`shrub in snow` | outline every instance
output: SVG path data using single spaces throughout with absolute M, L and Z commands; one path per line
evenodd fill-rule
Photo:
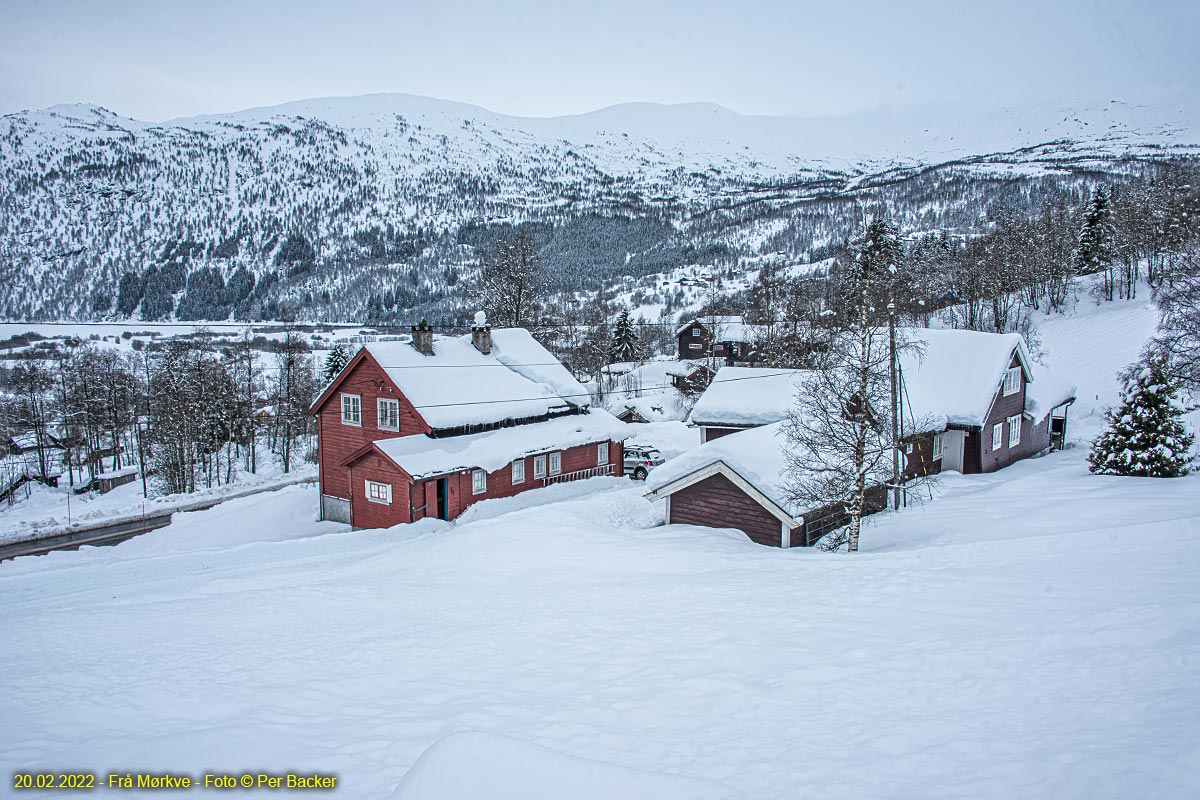
M 1108 411 L 1109 427 L 1095 442 L 1089 456 L 1090 470 L 1095 473 L 1150 477 L 1179 477 L 1188 474 L 1194 437 L 1181 417 L 1185 410 L 1178 398 L 1178 387 L 1170 382 L 1163 359 L 1151 357 L 1147 362 L 1136 367 L 1122 392 L 1120 408 Z

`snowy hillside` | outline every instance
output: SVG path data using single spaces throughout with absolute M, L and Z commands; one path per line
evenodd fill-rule
M 312 100 L 158 124 L 129 119 L 91 105 L 62 106 L 0 117 L 0 216 L 0 316 L 12 319 L 171 318 L 224 320 L 231 315 L 273 318 L 285 307 L 302 318 L 360 320 L 370 313 L 440 308 L 474 262 L 475 251 L 501 222 L 539 220 L 553 227 L 548 261 L 564 284 L 666 272 L 692 264 L 781 252 L 797 260 L 836 237 L 871 204 L 886 203 L 906 230 L 972 226 L 991 203 L 1060 194 L 1072 196 L 1097 175 L 1128 173 L 1143 161 L 1198 151 L 1192 100 L 1167 109 L 1113 103 L 1069 110 L 1047 106 L 1004 111 L 934 108 L 823 119 L 742 116 L 710 104 L 628 104 L 577 116 L 541 119 L 504 116 L 471 106 L 405 94 Z
M 433 520 L 389 530 L 353 532 L 316 520 L 316 492 L 294 487 L 179 516 L 172 526 L 112 547 L 21 559 L 0 565 L 1 749 L 22 769 L 80 768 L 99 775 L 132 768 L 186 774 L 297 771 L 338 775 L 338 790 L 356 798 L 563 797 L 622 797 L 1179 799 L 1195 797 L 1200 698 L 1194 667 L 1200 660 L 1200 476 L 1170 480 L 1091 476 L 1083 459 L 1104 405 L 1115 399 L 1116 373 L 1138 352 L 1156 317 L 1147 300 L 1098 304 L 1082 299 L 1072 314 L 1042 320 L 1041 348 L 1048 366 L 1079 384 L 1067 449 L 984 475 L 945 475 L 933 502 L 868 518 L 857 556 L 757 547 L 738 532 L 662 524 L 663 509 L 643 499 L 644 487 L 609 478 L 565 484 L 475 505 L 455 525 Z

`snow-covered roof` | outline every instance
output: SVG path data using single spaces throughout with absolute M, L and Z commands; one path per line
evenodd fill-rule
M 1071 402 L 1076 398 L 1076 385 L 1038 363 L 1034 362 L 1031 366 L 1033 380 L 1026 387 L 1026 396 L 1025 411 L 1037 419 L 1042 419 L 1054 409 Z
M 1074 397 L 1075 386 L 1036 364 L 1029 356 L 1023 337 L 1016 333 L 1000 334 L 961 330 L 910 328 L 899 331 L 900 339 L 913 345 L 900 350 L 900 364 L 903 378 L 906 433 L 940 430 L 949 425 L 982 426 L 987 417 L 1015 351 L 1028 379 L 1026 412 L 1041 416 Z M 784 419 L 807 375 L 807 371 L 723 366 L 697 402 L 689 418 L 689 424 L 734 427 L 764 425 Z
M 713 381 L 697 401 L 689 417 L 689 423 L 695 425 L 740 426 L 758 426 L 780 421 L 786 417 L 789 409 L 795 404 L 795 394 L 807 372 L 802 370 L 740 367 L 727 366 L 718 370 Z
M 365 344 L 365 348 L 432 428 L 440 429 L 537 417 L 569 410 L 571 406 L 589 405 L 590 395 L 567 369 L 523 328 L 493 329 L 491 352 L 485 355 L 473 346 L 471 336 L 433 336 L 433 355 L 422 354 L 409 342 L 377 342 Z
M 907 328 L 899 330 L 899 338 L 915 346 L 901 349 L 900 359 L 903 381 L 906 425 L 916 424 L 918 431 L 939 430 L 948 425 L 981 426 L 985 421 L 1015 350 L 1026 369 L 1026 379 L 1032 377 L 1027 368 L 1032 362 L 1022 337 L 1017 333 L 1001 334 L 962 330 Z
M 594 409 L 586 413 L 563 416 L 540 422 L 508 427 L 474 434 L 437 438 L 424 435 L 407 436 L 376 441 L 373 447 L 416 480 L 468 469 L 482 469 L 492 472 L 520 457 L 559 450 L 595 442 L 622 440 L 629 435 L 629 428 L 607 411 Z
M 754 326 L 747 324 L 742 316 L 717 316 L 715 317 L 696 317 L 679 326 L 676 332 L 676 336 L 680 335 L 688 328 L 698 323 L 712 333 L 715 328 L 714 340 L 719 341 L 750 342 L 755 336 Z
M 618 415 L 627 410 L 633 410 L 648 422 L 661 422 L 680 418 L 681 414 L 678 407 L 680 396 L 678 392 L 671 390 L 654 392 L 638 397 L 628 397 L 614 401 L 609 406 L 610 411 Z
M 698 370 L 707 368 L 707 363 L 703 360 L 681 360 L 672 362 L 664 371 L 665 375 L 673 377 L 688 377 Z
M 786 439 L 782 431 L 782 421 L 732 434 L 710 441 L 671 460 L 650 472 L 646 482 L 647 491 L 653 492 L 705 468 L 721 463 L 748 482 L 781 509 L 798 521 L 807 509 L 788 498 L 784 485 L 786 464 L 785 455 Z

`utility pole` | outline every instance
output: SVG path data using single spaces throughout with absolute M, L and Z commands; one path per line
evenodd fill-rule
M 889 350 L 890 382 L 892 453 L 893 470 L 892 474 L 893 496 L 893 509 L 898 510 L 900 506 L 900 441 L 899 436 L 900 414 L 899 405 L 895 307 L 894 286 L 889 291 L 890 296 L 888 306 Z

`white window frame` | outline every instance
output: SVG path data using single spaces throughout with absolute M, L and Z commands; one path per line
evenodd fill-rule
M 1011 448 L 1020 444 L 1021 438 L 1021 415 L 1014 415 L 1007 418 L 1008 430 L 1008 446 Z
M 525 461 L 523 457 L 512 462 L 512 476 L 511 480 L 513 485 L 523 484 L 525 480 Z
M 392 503 L 392 488 L 391 484 L 382 483 L 377 481 L 365 480 L 365 484 L 364 489 L 367 500 L 374 503 L 389 505 Z
M 597 445 L 597 465 L 602 466 L 609 463 L 609 445 L 606 441 Z
M 548 471 L 551 476 L 561 474 L 561 452 L 553 452 L 548 454 Z
M 932 444 L 931 453 L 932 451 L 931 460 L 935 461 L 941 459 L 944 454 L 944 443 L 943 434 L 939 433 L 934 435 Z
M 1021 388 L 1021 368 L 1018 366 L 1007 370 L 1004 377 L 1002 392 L 1003 396 L 1008 396 L 1019 392 Z
M 692 336 L 699 336 L 701 335 L 701 331 L 699 327 L 693 327 L 692 330 Z
M 694 342 L 689 344 L 689 349 L 699 350 L 703 349 L 703 344 Z
M 540 455 L 533 458 L 533 475 L 534 479 L 540 479 L 546 476 L 546 455 Z
M 472 471 L 472 495 L 485 494 L 487 490 L 487 472 L 481 469 L 477 469 Z
M 399 432 L 400 428 L 400 407 L 398 399 L 385 398 L 381 397 L 377 399 L 377 427 L 381 430 Z M 394 408 L 394 426 L 384 424 L 385 416 L 384 409 L 386 407 Z
M 992 451 L 1002 450 L 1004 438 L 1003 433 L 1004 423 L 994 423 L 992 431 Z
M 362 426 L 362 410 L 361 395 L 353 394 L 341 393 L 341 421 L 343 425 Z M 348 416 L 348 404 L 350 409 L 356 412 Z

